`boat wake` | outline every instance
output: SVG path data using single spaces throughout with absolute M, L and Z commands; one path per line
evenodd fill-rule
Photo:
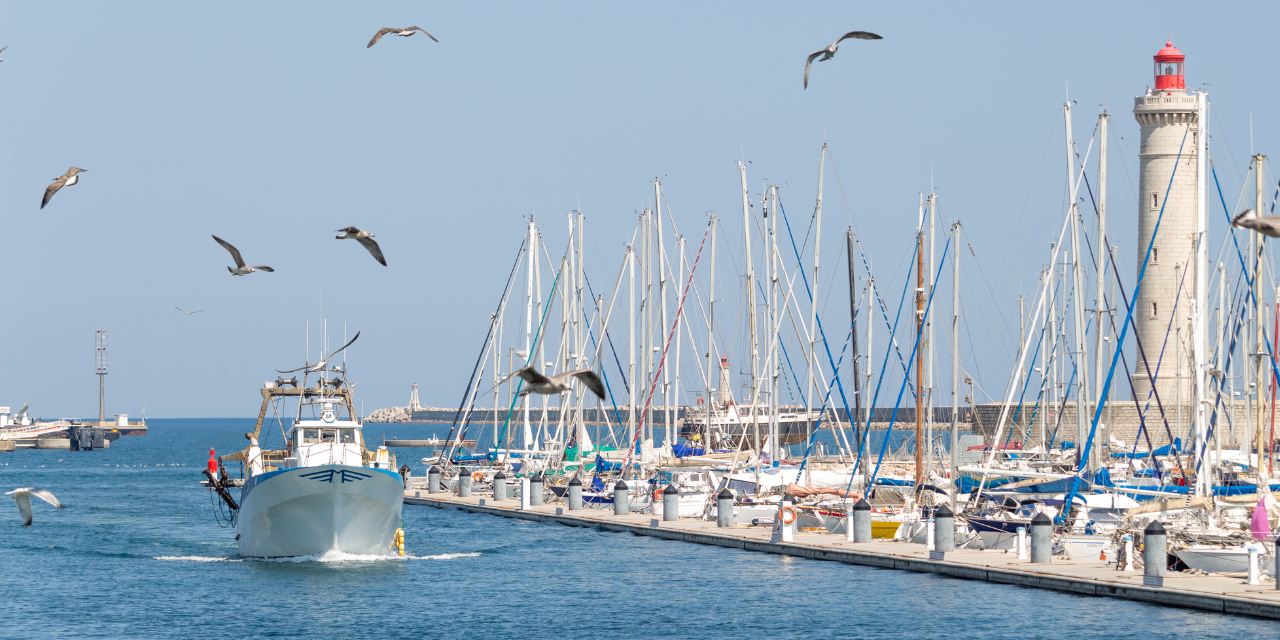
M 154 560 L 167 561 L 198 562 L 242 562 L 244 559 L 238 558 L 199 556 L 155 556 Z
M 403 556 L 362 554 L 353 554 L 334 551 L 330 551 L 320 554 L 286 558 L 253 559 L 257 561 L 294 563 L 307 562 L 338 563 L 354 562 L 370 562 L 424 560 L 451 560 L 455 559 L 479 557 L 482 553 L 476 552 L 448 553 L 422 556 L 410 555 Z M 155 556 L 154 560 L 165 561 L 190 562 L 243 562 L 246 558 L 237 558 L 189 555 L 187 556 Z

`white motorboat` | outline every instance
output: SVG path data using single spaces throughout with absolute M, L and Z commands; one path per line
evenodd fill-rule
M 243 473 L 238 508 L 233 509 L 240 555 L 247 557 L 294 557 L 336 552 L 359 555 L 390 555 L 400 527 L 404 485 L 393 454 L 384 447 L 367 448 L 343 370 L 329 369 L 342 375 L 307 388 L 306 383 L 288 389 L 288 381 L 267 382 L 262 390 L 263 404 L 254 432 L 248 434 L 249 448 L 220 458 L 225 462 L 242 462 Z M 266 414 L 275 400 L 297 397 L 298 413 L 286 432 L 284 450 L 262 450 L 258 444 Z M 237 507 L 225 489 L 238 483 L 227 482 L 224 468 L 222 479 L 212 483 L 229 506 Z M 320 415 L 303 418 L 304 410 Z
M 1270 569 L 1275 566 L 1274 556 L 1262 542 L 1248 542 L 1238 546 L 1231 546 L 1196 544 L 1188 547 L 1174 550 L 1173 553 L 1185 564 L 1192 569 L 1209 573 L 1248 573 L 1250 548 L 1257 549 L 1259 556 L 1259 570 L 1264 573 L 1270 573 Z

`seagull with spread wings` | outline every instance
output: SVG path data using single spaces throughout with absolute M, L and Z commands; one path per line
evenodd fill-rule
M 6 493 L 12 497 L 25 527 L 30 527 L 32 523 L 32 512 L 30 498 L 34 496 L 39 498 L 59 509 L 65 508 L 52 493 L 47 490 L 30 487 L 22 487 Z
M 370 232 L 361 230 L 353 226 L 350 226 L 345 228 L 336 230 L 344 234 L 334 238 L 339 239 L 356 239 L 382 266 L 388 266 L 379 245 L 372 239 L 376 236 Z
M 383 28 L 378 31 L 368 44 L 366 48 L 370 48 L 376 44 L 386 35 L 390 34 L 398 36 L 407 37 L 414 35 L 415 31 L 419 31 L 426 35 L 434 41 L 439 42 L 436 38 L 421 28 L 416 26 L 405 28 Z
M 1280 216 L 1267 216 L 1261 217 L 1251 216 L 1253 209 L 1247 209 L 1232 220 L 1231 226 L 1256 231 L 1270 238 L 1280 238 Z
M 811 65 L 817 57 L 819 62 L 831 59 L 836 53 L 839 43 L 845 39 L 879 40 L 883 37 L 873 33 L 862 31 L 853 31 L 847 33 L 839 38 L 836 42 L 825 48 L 815 52 L 809 55 L 806 64 L 804 79 L 804 87 L 806 90 L 810 72 Z
M 276 370 L 280 373 L 291 373 L 306 370 L 308 373 L 322 370 L 333 357 L 347 348 L 358 339 L 360 332 L 358 332 L 349 342 L 339 349 L 331 353 L 314 365 L 305 365 L 302 367 L 286 371 Z
M 236 265 L 235 269 L 228 267 L 229 272 L 233 275 L 238 276 L 243 276 L 258 270 L 269 272 L 275 272 L 271 267 L 263 265 L 250 267 L 246 265 L 238 249 L 229 243 L 215 236 L 211 236 L 216 241 L 230 253 Z
M 78 183 L 79 178 L 77 174 L 88 170 L 72 167 L 66 173 L 53 179 L 53 182 L 47 188 L 42 200 L 41 209 L 45 207 L 51 199 L 55 193 L 65 186 L 72 186 Z
M 522 397 L 531 393 L 546 395 L 555 395 L 571 390 L 571 379 L 576 378 L 580 380 L 593 392 L 603 400 L 605 396 L 605 387 L 600 377 L 590 369 L 579 370 L 561 373 L 551 377 L 546 376 L 536 370 L 530 365 L 517 371 L 498 383 L 501 384 L 513 377 L 518 377 L 525 381 L 526 385 L 518 395 Z
M 205 310 L 188 311 L 175 306 L 175 310 L 176 309 L 184 313 L 189 316 L 198 313 L 202 312 Z

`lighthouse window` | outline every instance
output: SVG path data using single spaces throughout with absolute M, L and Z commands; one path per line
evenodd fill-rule
M 1153 246 L 1151 252 L 1151 264 L 1158 264 L 1158 255 L 1159 251 L 1158 247 Z
M 1153 192 L 1151 195 L 1151 204 L 1150 208 L 1154 210 L 1159 208 L 1158 199 L 1158 193 Z
M 1151 318 L 1153 319 L 1158 318 L 1158 311 L 1157 302 L 1152 301 L 1151 304 Z

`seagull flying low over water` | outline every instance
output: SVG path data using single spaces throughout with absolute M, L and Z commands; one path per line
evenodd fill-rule
M 198 313 L 203 312 L 203 310 L 190 311 L 184 310 L 175 306 L 175 310 L 176 309 L 184 313 L 189 316 Z
M 322 370 L 333 357 L 347 348 L 358 339 L 360 332 L 358 332 L 349 342 L 339 349 L 331 353 L 314 365 L 303 365 L 305 366 L 291 370 L 285 371 L 276 370 L 280 373 L 291 373 L 304 370 L 308 372 L 314 372 Z
M 498 383 L 501 384 L 512 377 L 519 377 L 527 383 L 526 387 L 520 391 L 519 396 L 524 396 L 531 393 L 546 395 L 556 395 L 571 390 L 570 378 L 578 378 L 593 392 L 603 400 L 605 396 L 605 388 L 599 376 L 589 369 L 566 372 L 553 376 L 549 378 L 535 370 L 531 365 L 517 371 Z
M 366 48 L 370 48 L 380 41 L 383 36 L 390 34 L 398 36 L 407 37 L 414 35 L 414 31 L 420 31 L 436 42 L 440 42 L 436 38 L 424 30 L 416 26 L 405 28 L 383 28 L 378 31 L 368 44 Z
M 804 87 L 806 90 L 809 77 L 811 65 L 815 58 L 819 58 L 819 62 L 831 59 L 836 53 L 839 43 L 845 39 L 854 38 L 854 39 L 875 40 L 883 39 L 882 37 L 873 33 L 862 31 L 853 31 L 845 34 L 835 42 L 829 46 L 821 50 L 815 52 L 809 55 L 806 64 L 804 80 Z
M 382 266 L 387 266 L 384 256 L 377 242 L 372 239 L 376 236 L 369 232 L 361 230 L 353 226 L 337 230 L 345 235 L 334 237 L 337 239 L 356 239 Z
M 12 497 L 23 521 L 23 527 L 30 527 L 32 523 L 32 514 L 30 498 L 33 496 L 38 497 L 59 509 L 65 508 L 52 493 L 46 490 L 29 487 L 22 487 L 6 493 Z
M 216 236 L 212 236 L 214 240 L 230 252 L 237 266 L 235 269 L 228 267 L 229 272 L 233 275 L 238 276 L 243 276 L 258 270 L 269 272 L 275 272 L 270 266 L 257 266 L 251 267 L 247 266 L 241 256 L 240 252 L 232 245 Z
M 1247 209 L 1233 219 L 1231 225 L 1234 227 L 1247 229 L 1259 232 L 1268 237 L 1273 238 L 1280 238 L 1280 216 L 1250 217 L 1254 209 Z
M 41 210 L 46 206 L 54 194 L 64 186 L 71 186 L 78 183 L 78 178 L 77 174 L 88 170 L 71 167 L 66 173 L 53 179 L 52 184 L 48 186 L 42 201 Z

